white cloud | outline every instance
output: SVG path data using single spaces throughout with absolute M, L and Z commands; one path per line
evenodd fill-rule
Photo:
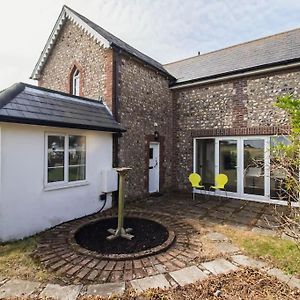
M 27 81 L 63 5 L 66 4 L 143 52 L 164 63 L 196 55 L 198 50 L 203 53 L 245 41 L 297 27 L 300 27 L 300 1 L 294 0 L 222 0 L 184 0 L 91 0 L 87 1 L 77 0 L 26 0 L 11 0 L 1 4 L 0 17 L 0 34 L 1 38 L 0 57 L 0 90 L 13 82 Z

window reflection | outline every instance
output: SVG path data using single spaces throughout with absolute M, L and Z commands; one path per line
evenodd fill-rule
M 251 140 L 244 140 L 244 193 L 260 195 L 264 195 L 264 140 L 255 139 Z

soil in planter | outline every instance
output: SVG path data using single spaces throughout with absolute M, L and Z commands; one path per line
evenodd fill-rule
M 128 254 L 143 251 L 160 245 L 168 239 L 169 234 L 167 229 L 162 225 L 154 221 L 140 218 L 129 217 L 124 219 L 124 228 L 132 228 L 133 230 L 130 234 L 134 235 L 134 239 L 129 240 L 119 237 L 113 240 L 109 240 L 105 239 L 111 234 L 107 230 L 111 228 L 116 229 L 117 227 L 117 218 L 109 218 L 85 225 L 75 234 L 75 239 L 78 244 L 87 249 L 104 254 Z

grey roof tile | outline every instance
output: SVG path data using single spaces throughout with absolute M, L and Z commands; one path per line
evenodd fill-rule
M 18 83 L 0 93 L 0 122 L 13 122 L 29 124 L 86 129 L 104 131 L 117 132 L 126 131 L 114 119 L 104 104 L 99 101 L 88 99 L 34 86 L 22 83 Z
M 300 29 L 296 29 L 285 32 L 230 47 L 212 52 L 200 55 L 183 60 L 164 65 L 164 68 L 177 79 L 176 83 L 180 83 L 197 80 L 202 80 L 232 73 L 238 73 L 247 70 L 262 68 L 267 66 L 285 64 L 291 62 L 300 61 Z

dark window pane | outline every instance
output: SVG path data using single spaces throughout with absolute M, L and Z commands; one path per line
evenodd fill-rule
M 77 151 L 85 151 L 86 149 L 86 138 L 83 136 L 78 136 L 73 135 L 69 136 L 69 149 L 75 149 Z
M 224 140 L 219 142 L 219 173 L 227 175 L 228 179 L 228 183 L 225 186 L 225 187 L 227 191 L 236 192 L 237 190 L 237 140 Z
M 153 159 L 153 148 L 149 148 L 149 159 Z
M 64 167 L 59 167 L 57 168 L 48 168 L 48 183 L 53 182 L 65 181 L 64 180 Z
M 282 163 L 278 159 L 280 156 L 281 147 L 289 146 L 290 140 L 285 136 L 275 136 L 270 139 L 271 144 L 270 159 L 271 163 L 270 194 L 272 199 L 287 200 L 289 199 L 287 191 L 287 187 L 286 184 L 289 178 L 288 178 L 291 173 L 293 167 L 291 164 L 289 168 L 281 167 L 280 163 Z M 297 166 L 295 169 L 298 178 L 299 171 Z
M 258 140 L 244 140 L 244 193 L 260 195 L 264 195 L 264 140 L 256 139 Z
M 48 167 L 51 167 L 64 166 L 64 136 L 48 136 Z
M 48 182 L 55 182 L 64 181 L 64 143 L 65 139 L 64 136 L 49 135 L 48 138 Z
M 69 181 L 72 182 L 72 181 L 85 180 L 86 176 L 86 172 L 85 167 L 86 169 L 85 165 L 81 165 L 83 166 L 70 166 L 69 169 Z
M 69 139 L 69 165 L 80 165 L 85 164 L 86 158 L 86 141 L 85 137 L 81 136 L 70 136 Z
M 196 140 L 196 172 L 199 173 L 202 178 L 202 182 L 200 184 L 205 186 L 206 189 L 209 189 L 210 186 L 214 185 L 215 171 L 214 165 L 215 165 L 214 155 L 215 151 L 215 140 L 213 139 L 198 139 L 200 140 Z
M 85 152 L 75 151 L 69 151 L 69 165 L 80 165 L 85 164 L 86 158 L 86 154 Z

